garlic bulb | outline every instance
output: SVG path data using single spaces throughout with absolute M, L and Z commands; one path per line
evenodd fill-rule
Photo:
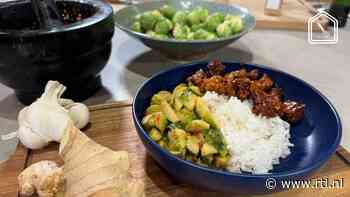
M 76 127 L 80 129 L 84 128 L 88 123 L 90 118 L 90 115 L 88 107 L 82 103 L 76 103 L 73 101 L 69 99 L 60 99 L 60 104 L 66 109 L 67 109 L 70 116 L 75 126 Z
M 59 142 L 63 134 L 67 129 L 71 129 L 73 127 L 73 123 L 67 110 L 60 105 L 59 100 L 66 88 L 61 84 L 56 81 L 49 81 L 46 86 L 45 91 L 42 96 L 29 106 L 21 110 L 18 117 L 19 127 L 18 132 L 18 136 L 21 142 L 27 147 L 31 149 L 37 149 L 46 146 L 49 142 L 54 141 Z

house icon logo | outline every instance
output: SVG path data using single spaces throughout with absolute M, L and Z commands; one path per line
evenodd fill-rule
M 311 44 L 336 44 L 338 41 L 338 20 L 329 14 L 329 13 L 322 11 L 311 17 L 308 20 L 308 42 Z M 328 27 L 330 31 L 326 31 L 322 25 L 318 22 L 323 18 L 324 20 L 324 18 L 331 22 L 332 26 Z M 317 28 L 321 30 L 322 33 L 316 32 L 314 32 L 315 28 L 316 30 Z

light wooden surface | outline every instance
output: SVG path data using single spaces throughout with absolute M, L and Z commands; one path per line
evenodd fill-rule
M 307 7 L 303 5 L 300 1 L 296 0 L 283 0 L 282 11 L 281 16 L 272 16 L 264 14 L 265 0 L 218 0 L 219 2 L 233 4 L 237 4 L 241 6 L 246 7 L 256 18 L 256 28 L 280 29 L 297 30 L 307 31 L 308 27 L 307 22 L 309 18 L 313 16 L 313 15 Z M 318 21 L 321 25 L 325 27 L 328 21 L 323 19 L 323 20 Z M 321 31 L 318 28 L 313 31 Z
M 210 192 L 191 188 L 191 187 L 175 181 L 160 168 L 146 152 L 144 147 L 138 137 L 132 121 L 131 110 L 131 105 L 126 102 L 112 104 L 107 104 L 91 107 L 91 123 L 85 131 L 86 134 L 96 141 L 114 150 L 127 150 L 130 154 L 132 168 L 131 172 L 134 176 L 143 180 L 146 185 L 146 197 L 224 197 L 234 196 L 233 195 Z M 276 197 L 289 196 L 298 197 L 311 196 L 315 194 L 315 196 L 325 196 L 330 197 L 336 194 L 342 194 L 339 196 L 350 196 L 350 188 L 347 183 L 347 180 L 350 179 L 350 166 L 345 163 L 340 157 L 335 154 L 313 177 L 326 177 L 330 179 L 341 178 L 345 178 L 345 187 L 336 193 L 329 189 L 316 190 L 312 189 L 304 190 L 294 190 L 266 196 Z M 28 159 L 28 165 L 45 159 L 52 160 L 62 163 L 57 153 L 58 148 L 57 144 L 52 144 L 46 149 L 38 151 L 32 151 Z
M 14 155 L 11 156 L 9 160 L 1 164 L 0 165 L 0 197 L 17 197 L 17 177 L 21 171 L 25 168 L 27 155 L 28 151 L 22 146 L 18 145 L 17 149 Z

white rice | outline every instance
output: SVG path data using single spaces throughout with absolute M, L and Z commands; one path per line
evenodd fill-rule
M 229 150 L 232 156 L 230 160 L 228 170 L 234 172 L 239 172 L 243 171 L 250 172 L 257 174 L 267 173 L 273 169 L 273 165 L 279 164 L 279 159 L 287 157 L 290 153 L 290 147 L 294 145 L 289 142 L 290 134 L 290 127 L 288 123 L 284 121 L 279 117 L 267 118 L 253 114 L 251 109 L 252 107 L 251 103 L 248 101 L 241 102 L 237 97 L 227 97 L 219 95 L 214 92 L 208 92 L 202 97 L 208 104 L 212 112 L 219 122 L 221 128 L 220 129 L 226 141 Z

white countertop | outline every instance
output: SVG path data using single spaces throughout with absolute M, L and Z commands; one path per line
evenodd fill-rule
M 250 33 L 232 45 L 224 49 L 211 54 L 209 58 L 219 58 L 223 60 L 241 61 L 247 63 L 262 64 L 283 70 L 303 79 L 317 88 L 330 99 L 340 113 L 343 125 L 343 132 L 342 145 L 350 151 L 350 105 L 349 101 L 350 71 L 350 24 L 347 27 L 340 30 L 338 44 L 334 45 L 310 45 L 307 41 L 307 32 L 300 32 L 269 30 L 256 30 Z M 157 53 L 144 46 L 139 42 L 117 29 L 113 41 L 113 47 L 111 57 L 107 65 L 101 74 L 104 88 L 98 92 L 95 96 L 85 102 L 90 105 L 119 100 L 131 99 L 142 82 L 153 74 L 167 68 L 174 67 L 177 63 L 164 58 Z M 16 119 L 18 111 L 23 107 L 16 99 L 12 90 L 0 84 L 0 135 L 6 134 L 16 130 L 17 126 Z M 4 142 L 0 142 L 0 161 L 7 158 L 15 149 L 17 140 L 11 140 Z

